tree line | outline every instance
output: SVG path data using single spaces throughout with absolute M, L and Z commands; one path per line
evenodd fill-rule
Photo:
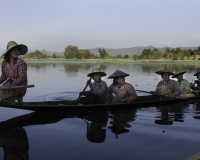
M 128 55 L 121 56 L 123 55 L 119 54 L 114 56 L 109 55 L 105 49 L 100 48 L 98 49 L 99 55 L 92 54 L 89 49 L 80 49 L 76 46 L 68 45 L 65 49 L 63 54 L 64 58 L 69 59 L 115 59 L 127 58 L 136 60 L 149 59 L 164 59 L 183 60 L 200 60 L 200 46 L 193 50 L 192 49 L 188 49 L 182 50 L 182 49 L 178 47 L 174 49 L 166 48 L 166 50 L 164 52 L 160 51 L 156 48 L 155 47 L 152 51 L 149 47 L 149 49 L 144 49 L 140 55 L 133 55 L 132 57 Z M 56 59 L 54 58 L 58 58 L 61 56 L 57 56 L 55 52 L 52 56 L 47 56 L 46 52 L 44 49 L 41 51 L 37 50 L 34 52 L 28 53 L 24 55 L 23 56 L 24 59 L 46 59 L 49 57 Z
M 154 50 L 148 49 L 144 49 L 141 55 L 135 55 L 134 54 L 133 59 L 137 60 L 140 59 L 165 59 L 182 60 L 194 60 L 198 59 L 199 56 L 197 55 L 200 55 L 200 45 L 196 50 L 188 49 L 182 50 L 182 49 L 178 47 L 175 49 L 166 48 L 165 52 L 160 51 L 156 48 L 152 49 Z

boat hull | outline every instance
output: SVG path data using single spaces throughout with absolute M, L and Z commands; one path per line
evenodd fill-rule
M 35 102 L 24 102 L 23 105 L 19 105 L 15 104 L 13 105 L 0 103 L 0 106 L 10 108 L 21 109 L 25 110 L 40 111 L 46 112 L 65 111 L 72 111 L 79 110 L 77 111 L 84 110 L 109 110 L 133 108 L 138 108 L 150 106 L 164 105 L 177 103 L 179 102 L 183 102 L 196 101 L 194 100 L 198 97 L 194 97 L 189 99 L 172 99 L 159 101 L 155 100 L 155 97 L 153 96 L 139 96 L 135 102 L 130 103 L 110 104 L 99 104 L 83 105 L 79 104 L 75 101 L 55 101 Z

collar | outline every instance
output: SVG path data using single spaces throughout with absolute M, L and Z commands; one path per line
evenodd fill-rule
M 115 88 L 116 90 L 120 89 L 124 89 L 125 88 L 123 84 L 120 88 L 116 85 L 115 84 Z

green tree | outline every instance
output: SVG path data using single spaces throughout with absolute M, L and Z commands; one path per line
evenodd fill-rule
M 58 57 L 56 55 L 55 52 L 52 56 L 53 59 L 54 57 L 54 59 Z
M 82 55 L 80 54 L 77 46 L 68 45 L 65 49 L 64 53 L 64 57 L 68 59 L 73 59 L 74 58 L 81 59 L 82 57 Z
M 154 48 L 153 51 L 160 51 L 156 48 Z
M 87 49 L 85 50 L 79 50 L 79 52 L 82 57 L 82 58 L 87 59 L 91 58 L 92 57 L 91 52 Z
M 142 57 L 146 58 L 150 58 L 152 52 L 151 49 L 144 49 L 141 55 Z
M 178 54 L 182 51 L 179 47 L 177 49 L 176 47 L 175 53 Z
M 125 55 L 124 58 L 129 58 L 129 55 Z
M 123 55 L 119 54 L 115 57 L 118 58 L 122 58 L 122 56 Z
M 105 57 L 109 56 L 107 52 L 106 53 L 105 49 L 100 49 L 99 47 L 98 51 L 100 55 L 101 58 L 105 58 Z

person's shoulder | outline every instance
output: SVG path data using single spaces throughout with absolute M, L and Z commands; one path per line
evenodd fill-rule
M 105 84 L 107 83 L 103 80 L 101 80 L 101 83 Z
M 27 64 L 23 59 L 19 58 L 18 57 L 17 62 L 19 65 L 24 64 L 26 65 Z
M 162 79 L 161 81 L 159 81 L 157 85 L 159 85 L 163 84 L 163 83 Z
M 2 65 L 8 62 L 4 59 L 2 62 Z
M 183 78 L 183 82 L 188 83 L 189 83 L 188 80 L 184 79 Z
M 133 85 L 127 82 L 126 81 L 124 85 L 127 86 L 132 86 L 133 88 Z
M 177 81 L 170 79 L 168 80 L 171 82 L 176 83 Z

